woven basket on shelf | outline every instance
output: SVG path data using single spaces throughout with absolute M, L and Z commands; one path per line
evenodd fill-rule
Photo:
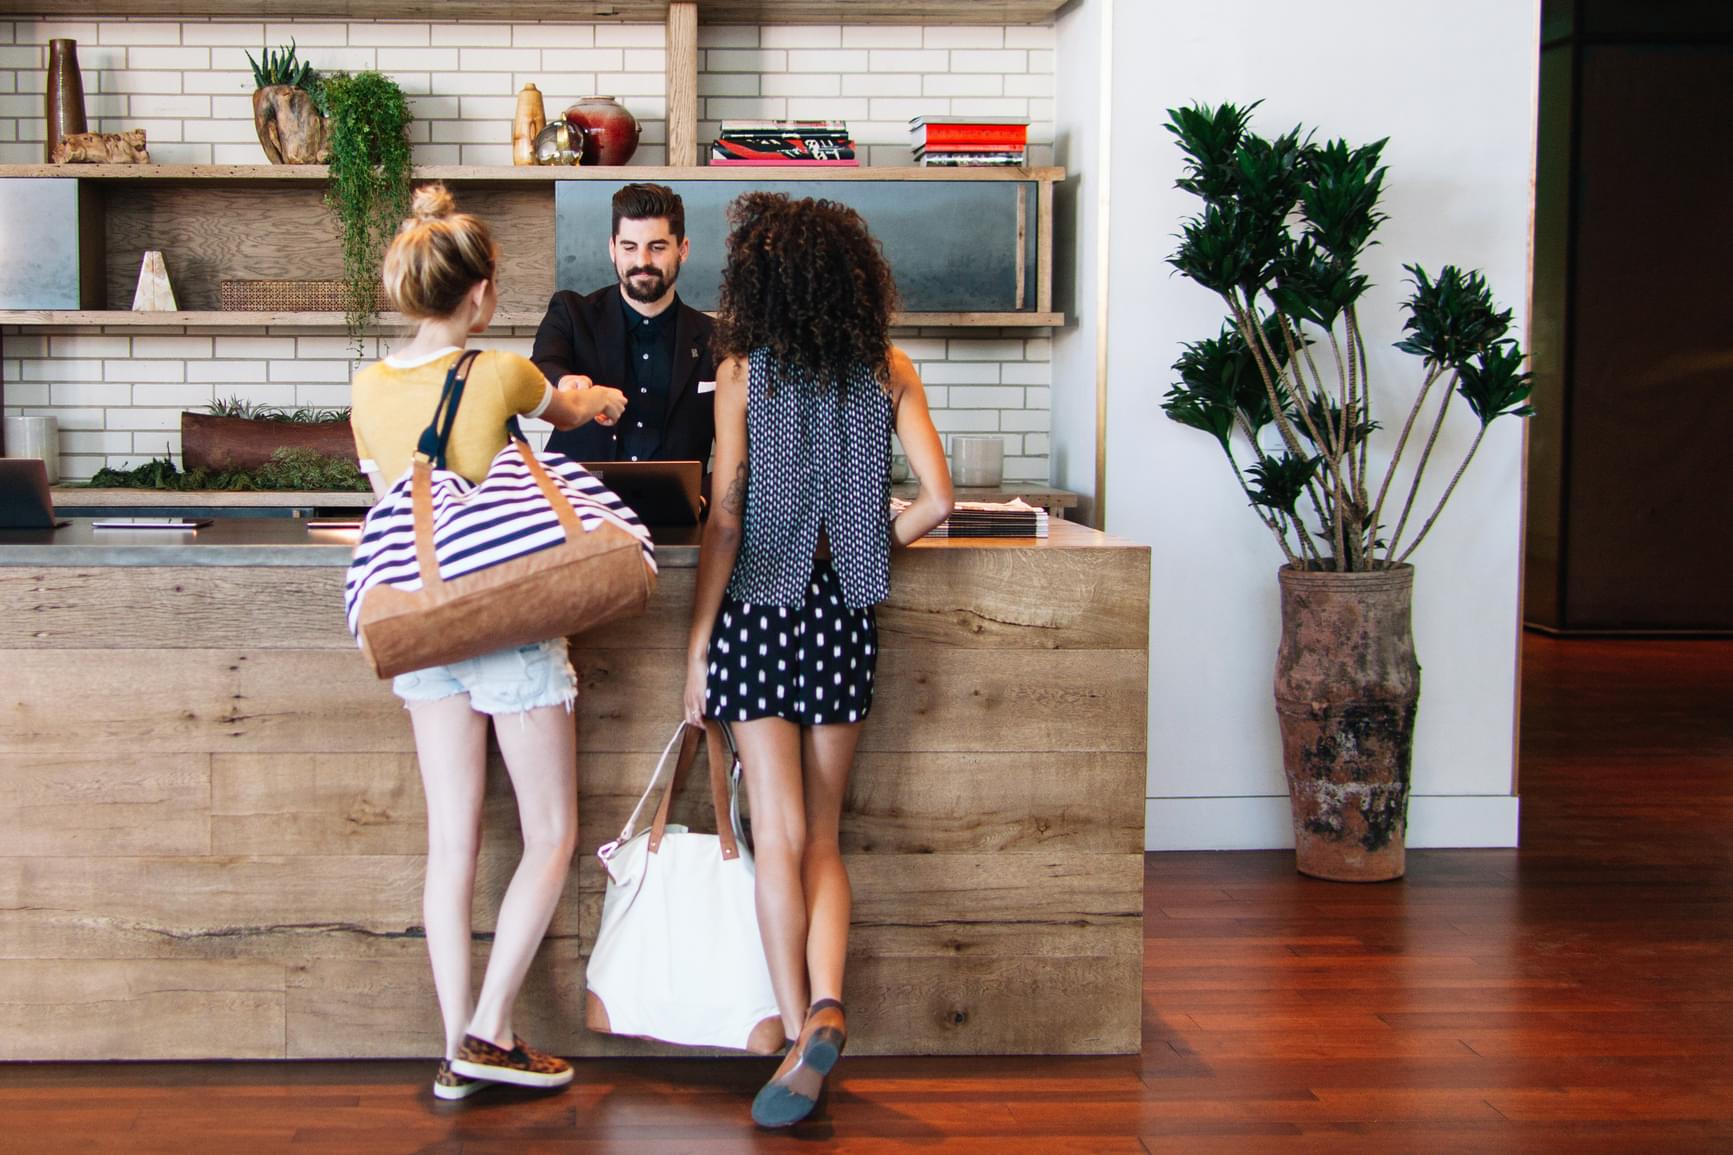
M 225 311 L 282 312 L 342 312 L 345 308 L 345 282 L 338 280 L 223 280 L 220 284 L 220 308 Z

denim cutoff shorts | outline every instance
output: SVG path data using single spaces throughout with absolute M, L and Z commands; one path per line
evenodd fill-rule
M 507 648 L 448 665 L 436 666 L 396 676 L 391 688 L 408 705 L 467 692 L 472 710 L 489 715 L 513 714 L 553 705 L 564 705 L 569 711 L 577 693 L 575 673 L 569 661 L 567 639 L 563 637 L 521 646 Z

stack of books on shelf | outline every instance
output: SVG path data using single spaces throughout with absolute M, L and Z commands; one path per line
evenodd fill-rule
M 956 502 L 950 516 L 929 534 L 936 538 L 995 538 L 1024 537 L 1045 538 L 1049 536 L 1049 515 L 1045 509 L 1029 505 L 1017 498 L 1005 503 Z M 902 513 L 909 506 L 909 502 L 893 498 L 891 504 L 892 516 Z
M 968 167 L 1021 166 L 1025 165 L 1028 122 L 1014 118 L 951 116 L 921 116 L 910 121 L 913 152 L 918 165 L 925 167 Z
M 718 166 L 818 166 L 851 167 L 859 165 L 854 145 L 845 121 L 765 120 L 761 121 L 724 121 L 712 148 L 710 164 Z

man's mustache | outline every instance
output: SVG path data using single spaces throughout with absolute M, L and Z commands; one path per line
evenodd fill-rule
M 648 275 L 653 275 L 659 277 L 663 275 L 659 269 L 652 267 L 640 268 L 629 269 L 626 276 Z

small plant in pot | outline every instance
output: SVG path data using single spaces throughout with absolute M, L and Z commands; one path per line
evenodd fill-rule
M 412 118 L 403 93 L 396 83 L 377 71 L 328 77 L 323 85 L 330 121 L 329 181 L 325 201 L 338 223 L 344 266 L 347 328 L 360 353 L 363 330 L 377 316 L 381 265 L 386 246 L 409 211 L 411 187 L 411 150 L 407 130 Z
M 1400 349 L 1420 358 L 1419 382 L 1385 461 L 1372 460 L 1372 435 L 1380 429 L 1358 307 L 1370 284 L 1360 262 L 1382 221 L 1383 140 L 1357 147 L 1340 140 L 1317 145 L 1298 128 L 1270 140 L 1249 129 L 1250 105 L 1169 109 L 1167 126 L 1187 159 L 1178 187 L 1202 200 L 1201 212 L 1184 222 L 1172 266 L 1225 302 L 1228 316 L 1218 335 L 1188 345 L 1174 366 L 1179 378 L 1162 403 L 1169 417 L 1215 438 L 1255 514 L 1275 538 L 1287 563 L 1278 571 L 1283 624 L 1274 682 L 1300 871 L 1311 876 L 1369 882 L 1401 876 L 1419 673 L 1411 634 L 1412 555 L 1434 526 L 1495 419 L 1531 415 L 1525 358 L 1481 274 L 1446 265 L 1434 277 L 1417 265 L 1406 266 L 1412 285 Z M 1479 426 L 1430 513 L 1420 517 L 1419 493 L 1453 406 Z
M 259 60 L 246 53 L 257 84 L 252 100 L 256 131 L 262 147 L 272 164 L 322 164 L 328 157 L 327 127 L 321 78 L 309 63 L 298 60 L 294 41 L 279 50 L 262 49 Z

